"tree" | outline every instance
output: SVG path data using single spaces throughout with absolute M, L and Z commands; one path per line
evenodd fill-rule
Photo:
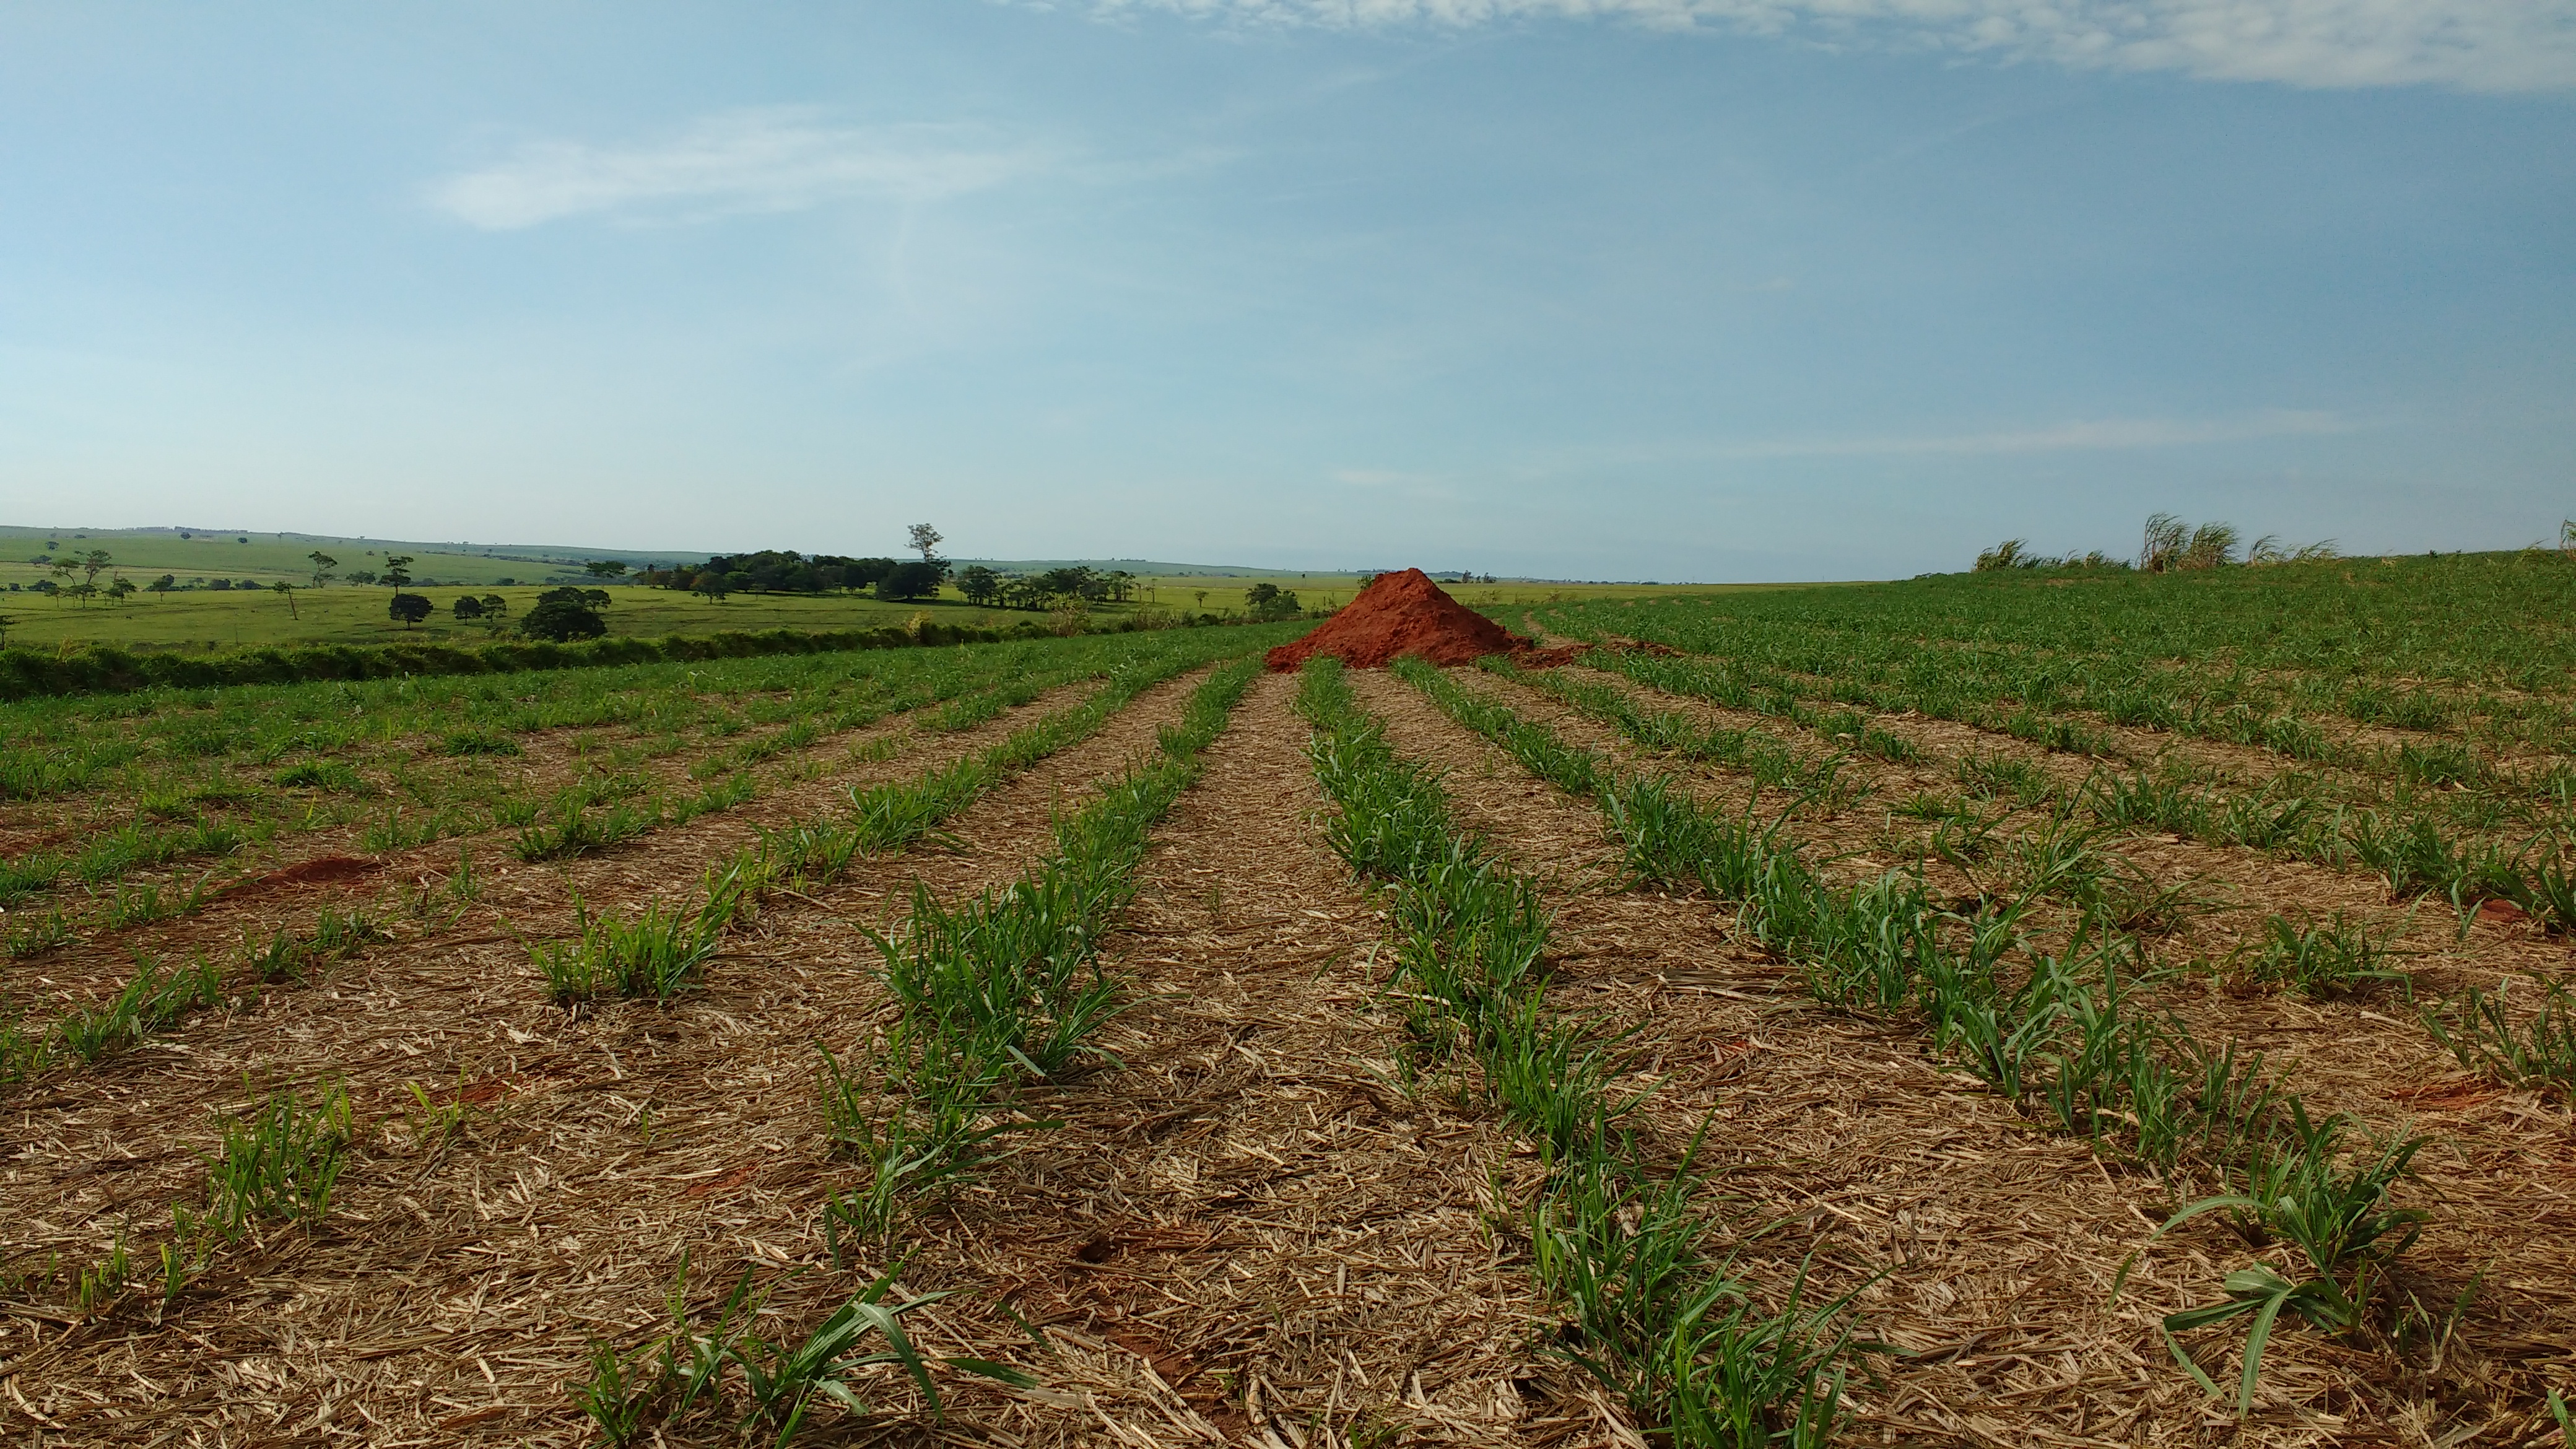
M 1280 589 L 1275 583 L 1263 582 L 1246 591 L 1246 601 L 1253 619 L 1267 621 L 1294 618 L 1302 611 L 1295 593 Z
M 991 568 L 979 564 L 967 568 L 958 575 L 957 583 L 962 594 L 968 602 L 979 605 L 989 604 L 995 600 L 1000 591 L 1000 577 Z
M 937 596 L 945 566 L 935 562 L 906 562 L 898 565 L 876 584 L 879 599 L 889 601 L 900 601 Z
M 413 556 L 399 555 L 390 555 L 385 558 L 385 568 L 379 577 L 384 585 L 400 590 L 413 583 L 407 566 L 414 561 Z
M 415 625 L 428 617 L 434 606 L 427 597 L 413 593 L 395 592 L 389 602 L 389 617 L 404 623 L 407 628 Z
M 460 621 L 480 620 L 484 613 L 483 605 L 478 599 L 470 595 L 457 597 L 452 606 L 454 617 Z
M 593 560 L 585 565 L 586 571 L 595 577 L 603 579 L 619 577 L 627 573 L 629 567 L 620 561 L 608 560 Z
M 605 622 L 581 590 L 566 587 L 546 590 L 519 626 L 522 634 L 558 643 L 600 637 L 606 633 Z
M 699 573 L 694 580 L 692 592 L 702 596 L 713 602 L 722 602 L 732 588 L 729 576 L 720 570 L 710 568 Z
M 5 645 L 8 630 L 19 622 L 12 617 L 0 614 L 0 645 Z
M 292 596 L 293 586 L 282 580 L 273 583 L 270 587 L 288 602 L 290 609 L 290 619 L 301 618 Z M 256 582 L 245 580 L 241 587 L 254 589 L 258 587 Z
M 165 594 L 173 590 L 176 586 L 175 574 L 166 573 L 160 576 L 147 586 L 151 591 L 160 594 Z
M 112 602 L 120 602 L 137 592 L 137 588 L 131 581 L 120 576 L 112 580 L 105 592 Z
M 921 553 L 923 564 L 937 566 L 940 562 L 935 553 L 937 545 L 943 541 L 943 535 L 934 527 L 926 522 L 908 526 L 909 547 Z
M 486 617 L 506 617 L 509 612 L 509 604 L 505 597 L 496 593 L 488 593 L 480 597 L 483 612 Z
M 85 574 L 85 583 L 94 585 L 97 574 L 108 569 L 111 563 L 111 555 L 104 549 L 92 549 L 80 561 L 79 565 Z
M 306 556 L 312 562 L 311 587 L 318 588 L 324 586 L 333 576 L 333 572 L 338 566 L 337 559 L 317 549 Z

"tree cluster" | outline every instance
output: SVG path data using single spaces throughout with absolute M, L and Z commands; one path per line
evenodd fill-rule
M 955 582 L 968 602 L 980 605 L 1043 611 L 1074 601 L 1085 603 L 1125 602 L 1132 598 L 1137 579 L 1126 570 L 1099 571 L 1086 566 L 1061 567 L 1032 575 L 1003 575 L 983 565 L 973 565 L 959 573 Z
M 803 555 L 793 550 L 764 550 L 753 553 L 711 557 L 705 565 L 648 570 L 636 575 L 640 581 L 663 588 L 692 592 L 718 599 L 737 592 L 814 594 L 845 593 L 873 589 L 880 598 L 897 600 L 933 597 L 949 571 L 945 560 L 901 561 L 886 557 L 858 558 L 826 554 Z

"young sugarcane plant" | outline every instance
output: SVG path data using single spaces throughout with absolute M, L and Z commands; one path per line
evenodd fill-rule
M 2386 1197 L 2428 1138 L 2380 1142 L 2376 1157 L 2344 1167 L 2337 1151 L 2348 1120 L 2338 1115 L 2313 1123 L 2299 1099 L 2289 1098 L 2287 1119 L 2249 1156 L 2243 1192 L 2202 1199 L 2174 1214 L 2123 1266 L 2112 1287 L 2115 1298 L 2130 1269 L 2158 1237 L 2209 1212 L 2226 1212 L 2239 1232 L 2255 1242 L 2286 1242 L 2305 1258 L 2314 1275 L 2296 1283 L 2264 1264 L 2229 1274 L 2222 1282 L 2229 1298 L 2167 1316 L 2161 1325 L 2170 1353 L 2191 1377 L 2215 1397 L 2225 1396 L 2174 1335 L 2246 1318 L 2250 1323 L 2236 1399 L 2238 1414 L 2250 1413 L 2266 1343 L 2284 1310 L 2327 1332 L 2343 1332 L 2361 1324 L 2371 1296 L 2374 1275 L 2415 1242 L 2427 1215 L 2420 1209 L 2388 1207 Z

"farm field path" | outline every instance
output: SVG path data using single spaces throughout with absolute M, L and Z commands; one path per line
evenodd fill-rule
M 1028 1110 L 1061 1120 L 943 1216 L 926 1221 L 928 1280 L 963 1288 L 960 1305 L 1005 1299 L 1051 1340 L 1050 1385 L 1089 1396 L 1097 1411 L 961 1387 L 1022 1444 L 1295 1444 L 1328 1427 L 1337 1443 L 1402 1426 L 1419 1442 L 1508 1445 L 1599 1442 L 1602 1412 L 1580 1379 L 1528 1351 L 1534 1323 L 1549 1321 L 1517 1258 L 1482 1226 L 1491 1177 L 1533 1173 L 1527 1153 L 1481 1109 L 1464 1115 L 1431 1090 L 1408 1096 L 1397 1083 L 1395 1023 L 1378 1009 L 1382 914 L 1324 844 L 1313 817 L 1325 806 L 1303 754 L 1307 725 L 1290 711 L 1294 678 L 1263 676 L 1205 757 L 1207 770 L 1155 832 L 1134 899 L 1107 947 L 1108 969 L 1130 980 L 1132 1007 L 1100 1039 L 1123 1062 L 1037 1094 Z M 1026 1332 L 988 1308 L 971 1339 L 978 1351 L 1027 1363 Z
M 146 1254 L 198 1177 L 215 1115 L 239 1112 L 277 1085 L 344 1083 L 365 1128 L 324 1229 L 230 1250 L 182 1298 L 165 1331 L 117 1335 L 114 1321 L 56 1339 L 45 1316 L 0 1316 L 0 1353 L 64 1443 L 127 1444 L 140 1417 L 228 1442 L 298 1441 L 375 1432 L 443 1442 L 582 1443 L 562 1388 L 592 1339 L 628 1341 L 658 1320 L 683 1248 L 695 1249 L 700 1288 L 747 1265 L 812 1264 L 823 1251 L 815 1211 L 837 1174 L 820 1141 L 813 1042 L 846 1040 L 883 1002 L 868 941 L 844 918 L 905 897 L 916 875 L 962 892 L 1006 882 L 1049 840 L 1049 809 L 1115 774 L 1177 713 L 1194 674 L 1147 689 L 1089 739 L 1037 763 L 952 821 L 950 854 L 862 858 L 840 885 L 806 900 L 774 899 L 730 934 L 704 989 L 661 1006 L 611 1002 L 574 1014 L 552 1005 L 517 942 L 480 938 L 380 948 L 308 986 L 54 1080 L 18 1099 L 0 1189 L 1 1252 L 94 1257 L 121 1220 Z M 729 842 L 672 840 L 662 869 L 615 868 L 593 880 L 592 904 L 625 906 L 693 879 Z M 492 890 L 484 906 L 520 921 L 565 909 L 553 870 L 532 870 L 517 891 Z M 470 1109 L 453 1141 L 423 1140 L 410 1083 Z M 819 1279 L 789 1285 L 772 1305 L 801 1315 L 831 1289 Z
M 2123 1261 L 2154 1229 L 2152 1182 L 2111 1172 L 2082 1142 L 2048 1133 L 1962 1071 L 1929 1056 L 1915 1035 L 1814 1007 L 1781 967 L 1732 942 L 1723 910 L 1702 900 L 1609 889 L 1621 860 L 1596 811 L 1532 777 L 1397 679 L 1355 672 L 1348 678 L 1402 754 L 1441 765 L 1461 823 L 1481 828 L 1527 868 L 1555 875 L 1561 973 L 1550 994 L 1568 1014 L 1594 1009 L 1624 1029 L 1645 1070 L 1630 1086 L 1664 1081 L 1642 1110 L 1677 1156 L 1707 1112 L 1716 1117 L 1702 1156 L 1721 1192 L 1720 1237 L 1742 1253 L 1736 1270 L 1782 1298 L 1810 1253 L 1809 1301 L 1858 1291 L 1858 1335 L 1892 1351 L 1859 1355 L 1849 1423 L 1905 1443 L 2110 1444 L 2204 1442 L 2203 1396 L 2166 1359 L 2155 1319 L 2201 1300 L 2223 1272 L 2207 1235 L 2177 1234 L 2138 1266 L 2115 1304 L 2108 1293 Z M 2300 1400 L 2353 1377 L 2347 1354 L 2312 1335 L 2282 1334 L 2265 1358 L 2266 1401 L 2284 1384 Z M 2258 1415 L 2234 1442 L 2312 1445 L 2360 1427 L 2338 1416 L 2294 1409 Z
M 2448 1305 L 2480 1274 L 2483 1282 L 2448 1356 L 2451 1395 L 2521 1383 L 2537 1365 L 2576 1357 L 2576 1126 L 2568 1111 L 2529 1091 L 2508 1091 L 2465 1072 L 2413 1018 L 2414 1008 L 2392 989 L 2311 1002 L 2281 991 L 2219 990 L 2205 977 L 2188 977 L 2161 985 L 2154 999 L 2205 1043 L 2233 1041 L 2267 1056 L 2316 1111 L 2345 1113 L 2377 1133 L 2430 1135 L 2409 1200 L 2433 1209 L 2405 1285 L 2424 1302 Z M 2133 858 L 2168 882 L 2195 878 L 2233 887 L 2233 921 L 2203 926 L 2187 943 L 2153 942 L 2169 966 L 2185 951 L 2217 955 L 2259 928 L 2263 915 L 2345 909 L 2396 930 L 2408 925 L 2405 911 L 2387 906 L 2383 882 L 2262 855 L 2154 836 L 2120 842 Z M 2474 926 L 2464 941 L 2438 901 L 2404 935 L 2434 960 L 2425 983 L 2491 983 L 2505 971 L 2555 979 L 2571 965 L 2567 948 L 2527 927 Z M 1495 678 L 1461 673 L 1461 682 L 1556 730 L 1568 742 L 1604 751 L 1633 769 L 1649 762 L 1629 743 L 1549 696 Z M 1831 818 L 1801 830 L 1822 851 L 1868 843 L 1835 835 Z M 1910 774 L 1906 767 L 1856 760 L 1853 765 L 1884 786 Z M 2159 1220 L 2171 1208 L 2140 1183 L 2139 1198 Z M 1720 788 L 1729 805 L 1742 796 L 1739 782 Z M 1841 817 L 1848 830 L 1863 830 L 1856 809 Z M 1684 777 L 1705 781 L 1710 771 L 1688 770 Z M 1657 696 L 1657 705 L 1691 706 Z

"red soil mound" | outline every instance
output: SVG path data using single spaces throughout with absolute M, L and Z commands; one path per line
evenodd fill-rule
M 1317 655 L 1331 654 L 1356 667 L 1383 667 L 1402 655 L 1414 654 L 1440 665 L 1468 664 L 1488 654 L 1511 653 L 1538 664 L 1563 663 L 1567 650 L 1541 651 L 1488 618 L 1457 603 L 1417 568 L 1380 575 L 1348 605 L 1306 636 L 1267 652 L 1267 667 L 1275 672 L 1295 669 Z

